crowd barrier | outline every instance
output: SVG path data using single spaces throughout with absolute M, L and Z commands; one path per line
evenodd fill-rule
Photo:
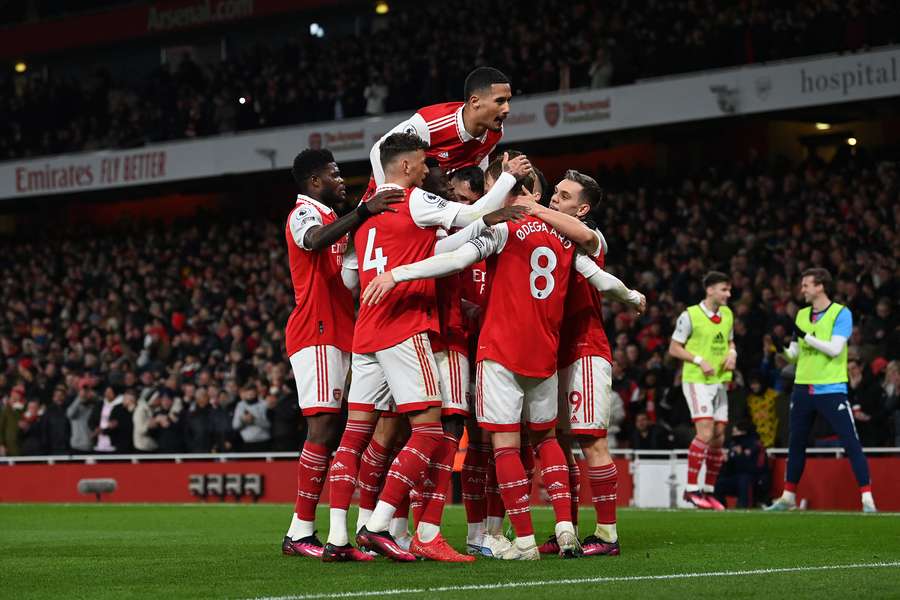
M 0 502 L 147 502 L 293 502 L 296 495 L 296 453 L 245 453 L 241 454 L 119 455 L 93 455 L 10 457 L 0 458 Z M 619 473 L 618 502 L 619 506 L 662 507 L 679 507 L 686 469 L 687 450 L 644 451 L 614 450 L 613 454 Z M 805 473 L 798 490 L 798 497 L 812 510 L 859 510 L 859 493 L 849 464 L 840 448 L 809 449 Z M 867 448 L 873 491 L 879 509 L 900 512 L 900 448 Z M 784 474 L 787 449 L 769 449 L 772 468 L 772 496 L 780 495 Z M 586 469 L 582 467 L 582 504 L 591 503 Z M 533 497 L 536 503 L 546 501 L 537 477 Z M 106 480 L 99 487 L 91 485 L 97 480 Z M 322 500 L 327 504 L 327 485 Z

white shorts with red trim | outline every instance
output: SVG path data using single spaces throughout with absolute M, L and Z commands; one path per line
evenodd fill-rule
M 523 376 L 516 374 L 497 362 L 490 360 L 482 360 L 477 364 L 476 377 L 476 414 L 479 425 L 489 431 L 519 431 L 523 419 L 531 430 L 545 430 L 555 427 L 557 420 L 558 373 L 544 379 Z
M 352 378 L 348 402 L 349 409 L 371 412 L 388 410 L 404 413 L 441 405 L 441 391 L 437 365 L 426 333 L 419 333 L 391 347 L 371 353 L 352 355 Z
M 728 423 L 728 401 L 726 384 L 720 383 L 713 384 L 682 382 L 682 387 L 691 415 L 692 421 L 711 419 L 717 422 Z
M 350 367 L 350 354 L 330 345 L 319 345 L 302 348 L 289 358 L 293 371 L 298 393 L 299 406 L 303 415 L 309 416 L 321 413 L 335 413 L 340 412 L 345 393 L 347 374 Z
M 440 377 L 440 382 L 442 401 L 442 415 L 456 415 L 469 416 L 469 361 L 466 355 L 457 351 L 448 349 L 439 351 L 434 354 Z
M 584 435 L 596 437 L 606 437 L 610 419 L 612 394 L 611 365 L 606 359 L 598 356 L 586 356 L 559 370 L 559 409 L 560 421 L 559 428 L 562 432 L 567 430 L 576 435 Z

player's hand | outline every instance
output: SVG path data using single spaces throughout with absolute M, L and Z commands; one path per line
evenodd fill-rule
M 705 376 L 711 376 L 715 374 L 715 370 L 706 360 L 702 360 L 699 366 Z
M 363 291 L 360 301 L 362 304 L 377 305 L 396 285 L 391 272 L 388 271 L 375 277 Z
M 510 159 L 508 157 L 508 153 L 504 153 L 502 165 L 504 172 L 508 172 L 518 179 L 521 179 L 529 175 L 533 170 L 530 162 L 525 155 L 520 155 Z
M 637 313 L 639 315 L 643 313 L 646 309 L 646 299 L 645 295 L 635 290 L 631 290 L 637 294 L 638 298 L 638 302 L 632 305 Z
M 734 371 L 736 367 L 736 353 L 732 352 L 729 352 L 723 365 L 723 369 L 727 371 Z
M 398 211 L 390 206 L 392 204 L 403 202 L 405 194 L 403 190 L 398 188 L 389 188 L 376 193 L 366 204 L 369 211 L 373 215 L 388 211 L 394 212 Z
M 522 206 L 513 205 L 496 210 L 484 216 L 483 219 L 486 225 L 490 227 L 497 224 L 509 221 L 518 221 L 528 214 L 527 208 Z
M 795 339 L 800 340 L 806 337 L 806 332 L 796 325 L 796 321 L 793 324 L 793 335 Z

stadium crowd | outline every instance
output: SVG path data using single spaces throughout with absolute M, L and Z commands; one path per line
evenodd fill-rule
M 465 75 L 473 66 L 490 62 L 512 77 L 515 95 L 624 84 L 640 78 L 836 51 L 852 51 L 900 41 L 895 25 L 900 19 L 897 3 L 880 0 L 853 1 L 813 0 L 792 3 L 754 2 L 636 1 L 610 7 L 594 1 L 537 0 L 531 3 L 466 0 L 452 3 L 426 3 L 398 7 L 360 35 L 300 36 L 282 45 L 260 43 L 213 64 L 200 64 L 187 55 L 177 64 L 165 64 L 138 83 L 118 81 L 103 69 L 79 78 L 46 74 L 0 77 L 0 160 L 104 148 L 128 148 L 152 142 L 406 110 L 458 97 Z M 422 28 L 422 22 L 441 23 L 441 27 Z
M 6 455 L 105 452 L 214 452 L 270 450 L 296 451 L 304 435 L 292 374 L 284 354 L 284 325 L 293 306 L 282 223 L 257 219 L 227 221 L 205 216 L 168 226 L 133 225 L 114 231 L 51 231 L 4 240 L 0 249 L 0 402 L 0 451 Z M 606 306 L 606 326 L 614 351 L 614 403 L 611 445 L 644 449 L 685 448 L 694 434 L 679 382 L 678 363 L 667 355 L 668 340 L 679 312 L 702 297 L 701 280 L 706 271 L 714 267 L 732 274 L 738 373 L 729 396 L 734 437 L 768 446 L 786 446 L 790 366 L 775 354 L 771 336 L 789 334 L 792 314 L 800 307 L 799 274 L 811 265 L 829 268 L 836 280 L 836 300 L 848 304 L 855 317 L 850 349 L 850 401 L 864 446 L 900 445 L 900 332 L 896 300 L 900 295 L 900 162 L 869 160 L 863 155 L 840 154 L 830 165 L 814 159 L 795 167 L 766 167 L 754 161 L 677 180 L 654 179 L 643 173 L 598 173 L 610 193 L 595 216 L 609 243 L 608 269 L 648 295 L 648 311 L 637 319 L 615 302 Z M 834 444 L 824 421 L 815 433 L 819 445 Z

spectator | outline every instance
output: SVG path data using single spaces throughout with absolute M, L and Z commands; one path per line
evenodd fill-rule
M 269 391 L 266 404 L 270 407 L 272 439 L 272 450 L 282 452 L 293 452 L 298 450 L 301 446 L 299 431 L 300 412 L 295 394 L 283 393 L 274 385 Z
M 70 450 L 71 426 L 65 410 L 66 390 L 65 386 L 60 384 L 53 391 L 51 400 L 44 413 L 41 421 L 42 453 L 52 455 L 60 455 L 69 454 Z
M 132 416 L 133 428 L 133 444 L 137 452 L 155 452 L 158 448 L 155 432 L 159 425 L 154 415 L 160 404 L 160 393 L 149 387 L 144 389 L 152 392 L 149 398 L 142 398 L 138 400 Z
M 851 407 L 857 434 L 863 447 L 878 446 L 883 445 L 888 437 L 888 425 L 883 398 L 883 390 L 873 376 L 864 372 L 859 360 L 852 359 L 848 361 L 848 401 Z
M 613 67 L 608 56 L 606 49 L 602 47 L 598 47 L 596 51 L 595 57 L 589 68 L 590 86 L 593 89 L 597 89 L 609 87 L 612 83 L 613 71 Z
M 776 404 L 778 396 L 777 392 L 766 385 L 760 372 L 756 371 L 749 376 L 749 393 L 746 398 L 748 413 L 761 442 L 766 448 L 774 447 L 779 423 Z
M 268 406 L 263 402 L 259 401 L 257 388 L 254 382 L 250 382 L 241 390 L 241 399 L 236 406 L 232 422 L 232 428 L 239 433 L 241 444 L 240 451 L 247 452 L 261 452 L 269 449 L 271 438 L 271 426 L 267 416 Z
M 26 455 L 39 455 L 43 454 L 42 438 L 40 422 L 43 413 L 43 409 L 37 399 L 27 401 L 26 407 L 20 418 L 18 425 L 20 430 L 19 434 L 20 438 L 21 454 Z
M 116 396 L 115 392 L 110 385 L 104 389 L 102 402 L 94 406 L 89 422 L 92 437 L 96 440 L 93 450 L 99 453 L 112 453 L 117 450 L 112 441 L 112 434 L 118 425 L 117 421 L 112 417 L 114 409 L 121 404 L 121 398 Z
M 893 438 L 892 445 L 895 447 L 900 447 L 900 362 L 895 360 L 888 364 L 885 370 L 885 379 L 883 384 L 885 413 L 892 419 L 889 423 L 893 428 Z
M 136 405 L 136 397 L 134 391 L 129 389 L 116 399 L 117 403 L 112 411 L 106 431 L 116 452 L 122 454 L 131 454 L 135 448 L 133 443 L 134 437 L 134 429 L 133 416 Z
M 173 398 L 168 391 L 163 391 L 160 396 L 159 405 L 152 415 L 157 425 L 153 432 L 158 444 L 158 452 L 165 454 L 175 454 L 184 452 L 184 426 L 181 416 L 181 401 Z
M 70 404 L 66 413 L 70 423 L 71 434 L 70 445 L 74 452 L 89 453 L 93 450 L 92 430 L 89 423 L 96 401 L 96 393 L 88 380 L 84 377 L 79 384 L 79 391 L 77 396 Z
M 635 415 L 634 427 L 631 438 L 631 448 L 635 450 L 658 450 L 671 448 L 665 431 L 656 424 L 651 422 L 646 412 L 640 412 Z
M 363 94 L 366 100 L 366 106 L 365 111 L 367 115 L 374 116 L 380 115 L 385 113 L 385 103 L 388 97 L 388 88 L 380 74 L 375 70 L 370 78 L 370 82 L 365 88 Z
M 771 482 L 771 477 L 766 452 L 750 421 L 745 420 L 734 424 L 731 430 L 731 439 L 726 443 L 727 457 L 715 486 L 715 495 L 724 506 L 727 496 L 737 496 L 737 508 L 751 508 L 768 501 L 768 495 Z
M 204 389 L 197 390 L 195 401 L 188 410 L 188 414 L 185 418 L 185 429 L 187 452 L 208 453 L 213 451 L 214 442 L 212 413 L 214 409 L 210 404 L 208 392 Z
M 23 385 L 19 384 L 13 387 L 0 412 L 0 456 L 19 456 L 21 452 L 21 441 L 20 422 L 25 410 L 25 389 Z

